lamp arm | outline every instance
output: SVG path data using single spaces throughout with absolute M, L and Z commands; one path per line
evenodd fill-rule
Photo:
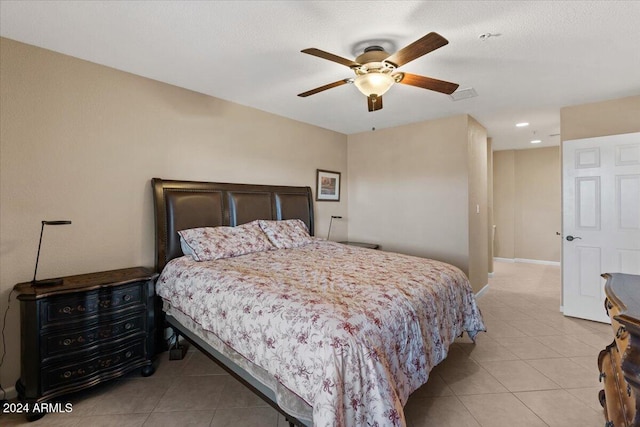
M 42 223 L 37 255 L 33 278 L 32 282 L 32 286 L 49 286 L 58 285 L 63 283 L 63 279 L 59 278 L 55 279 L 50 279 L 38 281 L 36 280 L 38 267 L 39 263 L 39 257 L 40 255 L 44 229 L 45 225 L 67 225 L 73 223 L 69 220 L 63 220 L 49 221 L 43 220 Z
M 342 219 L 342 216 L 336 216 L 332 215 L 330 220 L 330 224 L 327 236 L 327 240 L 329 240 L 329 238 L 331 230 L 332 222 L 334 218 L 338 219 Z
M 39 260 L 39 258 L 44 228 L 46 221 L 42 221 L 41 231 L 40 236 L 38 248 L 36 261 L 33 279 L 34 280 L 31 281 L 35 283 Z

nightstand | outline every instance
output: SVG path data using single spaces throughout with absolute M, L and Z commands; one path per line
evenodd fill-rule
M 379 249 L 380 246 L 377 244 L 360 242 L 346 241 L 342 241 L 338 243 L 354 246 L 370 249 Z
M 65 394 L 78 391 L 108 380 L 119 377 L 139 367 L 143 376 L 153 375 L 152 359 L 155 353 L 155 335 L 154 284 L 157 274 L 143 266 L 125 269 L 65 277 L 61 285 L 45 287 L 35 287 L 29 282 L 17 284 L 14 288 L 20 302 L 21 328 L 21 374 L 16 386 L 19 398 L 30 405 L 47 401 Z M 40 418 L 45 412 L 31 412 L 26 416 L 30 421 Z

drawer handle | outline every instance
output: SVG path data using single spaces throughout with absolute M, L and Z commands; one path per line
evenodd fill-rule
M 606 374 L 605 372 L 601 372 L 599 376 L 599 382 L 602 382 L 604 378 L 605 380 L 606 378 Z
M 126 323 L 125 326 L 125 330 L 129 330 L 134 326 L 130 323 Z
M 127 351 L 125 355 L 126 358 L 130 358 L 132 356 L 132 352 L 131 351 Z
M 631 397 L 631 387 L 628 383 L 627 385 L 627 391 L 628 397 Z
M 123 300 L 126 302 L 130 301 L 132 297 L 130 296 L 132 295 L 127 294 L 123 296 Z
M 72 374 L 71 371 L 66 371 L 65 373 L 64 371 L 63 377 L 66 378 L 70 378 Z
M 68 339 L 66 339 L 63 341 L 63 345 L 66 346 L 70 345 L 72 341 L 71 340 L 67 338 Z
M 614 427 L 614 425 L 613 421 L 608 421 L 605 423 L 605 427 Z
M 626 331 L 626 327 L 625 329 L 624 325 L 621 325 L 618 329 L 616 333 L 616 338 L 620 339 Z
M 72 310 L 70 306 L 65 306 L 62 310 L 63 313 L 67 314 L 71 313 L 71 309 Z

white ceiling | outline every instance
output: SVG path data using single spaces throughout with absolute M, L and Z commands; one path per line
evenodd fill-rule
M 0 1 L 0 35 L 6 37 L 347 134 L 465 113 L 472 115 L 488 129 L 496 150 L 558 145 L 560 126 L 560 107 L 640 94 L 640 1 L 196 1 Z M 384 97 L 384 109 L 369 114 L 364 96 L 352 85 L 345 85 L 302 99 L 298 93 L 354 75 L 347 67 L 299 52 L 311 46 L 351 59 L 353 47 L 366 40 L 385 39 L 401 48 L 432 31 L 438 32 L 451 43 L 400 68 L 400 70 L 458 83 L 461 89 L 474 87 L 479 97 L 454 102 L 446 95 L 406 85 L 395 85 Z M 485 33 L 501 34 L 481 42 L 479 35 Z M 529 121 L 529 128 L 515 128 L 515 122 Z M 532 146 L 533 134 L 544 143 Z

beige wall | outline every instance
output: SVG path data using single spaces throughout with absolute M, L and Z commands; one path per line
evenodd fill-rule
M 475 209 L 476 200 L 480 205 L 486 227 L 486 192 L 470 184 L 472 177 L 469 162 L 470 156 L 477 160 L 484 158 L 485 166 L 477 166 L 472 174 L 485 174 L 484 181 L 486 185 L 486 142 L 486 131 L 470 117 L 463 115 L 368 132 L 348 136 L 349 204 L 348 228 L 350 240 L 380 243 L 385 250 L 401 252 L 445 261 L 456 265 L 472 277 L 474 290 L 478 292 L 487 282 L 486 238 L 481 236 L 482 218 L 478 224 L 470 222 L 469 212 Z M 478 268 L 474 262 L 470 273 L 470 253 L 480 258 L 484 266 Z
M 515 150 L 504 150 L 493 152 L 493 203 L 494 223 L 496 226 L 494 244 L 494 256 L 502 258 L 515 258 L 515 173 Z
M 493 185 L 493 163 L 492 140 L 491 138 L 487 138 L 487 212 L 487 228 L 488 226 L 487 242 L 488 252 L 487 250 L 488 264 L 488 272 L 493 274 L 494 270 L 493 257 L 494 259 L 494 247 L 493 236 L 494 232 L 493 225 L 495 224 L 494 219 L 493 204 L 494 206 Z
M 561 186 L 560 175 L 561 171 L 559 147 L 547 147 L 537 149 L 494 151 L 494 221 L 496 225 L 496 237 L 494 251 L 496 257 L 560 262 L 561 256 L 561 240 L 555 233 L 561 231 Z
M 560 110 L 561 118 L 561 141 L 635 132 L 640 131 L 640 96 L 632 96 L 623 98 L 593 103 L 565 107 Z
M 27 45 L 0 38 L 0 251 L 0 309 L 3 313 L 9 291 L 15 284 L 32 278 L 41 220 L 70 219 L 73 225 L 46 228 L 38 276 L 42 278 L 139 265 L 154 266 L 153 219 L 150 181 L 152 177 L 212 181 L 314 186 L 317 168 L 341 171 L 343 188 L 340 202 L 315 202 L 316 234 L 325 237 L 331 215 L 347 215 L 348 192 L 347 157 L 347 137 L 341 134 Z M 19 305 L 13 300 L 6 327 L 7 354 L 1 374 L 3 388 L 11 388 L 19 374 Z M 336 240 L 348 237 L 345 224 L 334 224 L 331 237 Z
M 515 155 L 516 183 L 515 258 L 543 260 L 559 262 L 561 257 L 561 238 L 555 233 L 561 231 L 561 171 L 559 147 L 547 147 L 539 149 L 518 150 Z
M 538 149 L 497 151 L 493 153 L 494 185 L 494 222 L 497 226 L 494 247 L 494 257 L 519 258 L 552 261 L 561 261 L 561 240 L 554 233 L 561 230 L 561 154 L 558 146 Z M 561 140 L 566 140 L 635 132 L 640 131 L 640 95 L 618 99 L 561 108 Z
M 487 130 L 472 117 L 468 116 L 468 161 L 467 159 L 469 197 L 468 210 L 469 232 L 469 278 L 476 292 L 486 285 L 488 281 L 488 203 L 487 178 Z

